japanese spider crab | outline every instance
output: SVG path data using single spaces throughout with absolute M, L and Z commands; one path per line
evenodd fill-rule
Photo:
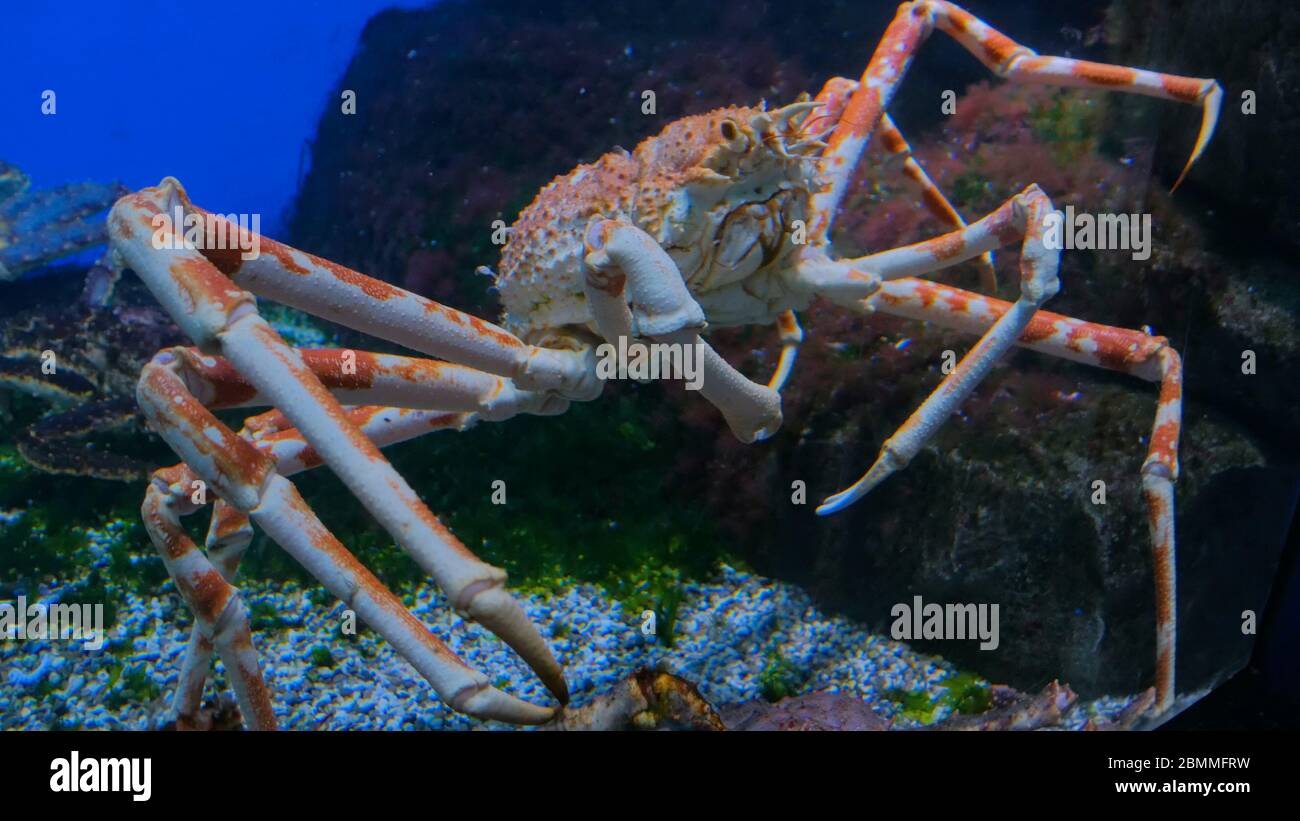
M 327 463 L 401 547 L 441 586 L 454 606 L 501 637 L 528 663 L 562 705 L 568 698 L 562 669 L 505 586 L 505 572 L 476 559 L 431 513 L 378 449 L 427 432 L 525 414 L 556 414 L 602 393 L 593 346 L 625 336 L 704 345 L 702 396 L 720 410 L 734 434 L 747 443 L 772 435 L 781 424 L 780 392 L 803 336 L 793 313 L 819 295 L 852 310 L 873 310 L 962 329 L 980 339 L 891 439 L 862 478 L 817 509 L 827 515 L 848 506 L 905 464 L 1013 345 L 1160 382 L 1159 405 L 1142 476 L 1154 553 L 1157 607 L 1156 711 L 1173 704 L 1175 638 L 1173 496 L 1181 412 L 1181 359 L 1165 338 L 1040 311 L 1057 289 L 1059 252 L 1046 247 L 1044 220 L 1055 211 L 1047 195 L 1033 184 L 987 216 L 967 225 L 929 180 L 886 112 L 916 50 L 936 28 L 952 37 L 1000 77 L 1011 81 L 1106 88 L 1203 106 L 1201 129 L 1183 176 L 1206 147 L 1223 95 L 1217 82 L 1035 54 L 950 2 L 919 0 L 901 5 L 860 81 L 832 78 L 818 96 L 776 109 L 733 107 L 681 119 L 629 152 L 613 152 L 548 184 L 515 223 L 495 278 L 505 307 L 503 328 L 247 231 L 194 205 L 174 178 L 120 199 L 108 219 L 118 264 L 134 269 L 197 347 L 164 349 L 143 369 L 136 394 L 147 419 L 184 461 L 154 474 L 141 509 L 148 531 L 196 619 L 175 701 L 180 727 L 196 715 L 213 649 L 223 657 L 245 719 L 254 729 L 276 726 L 242 604 L 231 582 L 254 521 L 398 650 L 454 710 L 516 723 L 545 723 L 556 711 L 502 693 L 451 653 L 329 533 L 285 476 Z M 834 257 L 828 232 L 855 165 L 873 134 L 901 161 L 924 201 L 952 230 L 928 241 L 852 259 Z M 294 350 L 258 315 L 256 293 L 444 361 L 342 350 Z M 767 386 L 743 377 L 700 339 L 707 324 L 776 323 L 782 340 L 781 360 Z M 991 277 L 991 251 L 1020 241 L 1020 296 L 1013 304 L 917 278 L 972 259 Z M 179 522 L 203 504 L 202 487 L 216 494 L 205 551 L 198 549 Z M 205 224 L 201 242 L 186 245 L 163 217 L 179 207 Z M 209 409 L 272 405 L 236 434 Z M 222 236 L 261 242 L 252 259 L 222 242 Z

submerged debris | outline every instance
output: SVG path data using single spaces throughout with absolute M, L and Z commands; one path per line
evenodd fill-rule
M 105 220 L 96 217 L 128 190 L 119 183 L 76 183 L 30 192 L 30 180 L 23 172 L 8 163 L 0 162 L 0 281 L 16 279 L 27 271 L 36 269 L 55 259 L 107 242 Z
M 641 669 L 582 707 L 563 712 L 544 730 L 619 730 L 623 729 L 656 730 L 670 729 L 719 731 L 727 728 L 722 719 L 692 683 L 672 674 Z
M 1027 694 L 1003 685 L 991 686 L 991 709 L 972 715 L 956 713 L 931 725 L 915 728 L 882 716 L 871 701 L 846 692 L 821 691 L 778 701 L 755 700 L 714 709 L 688 680 L 670 674 L 641 669 L 581 707 L 564 713 L 544 729 L 559 730 L 858 731 L 920 730 L 969 731 L 1064 729 L 1065 720 L 1078 703 L 1078 696 L 1067 686 L 1054 681 L 1037 694 Z M 1149 690 L 1112 719 L 1094 717 L 1072 728 L 1088 730 L 1129 729 L 1154 704 L 1154 690 Z

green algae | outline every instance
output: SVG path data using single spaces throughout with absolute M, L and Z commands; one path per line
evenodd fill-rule
M 129 704 L 138 704 L 150 702 L 158 698 L 161 694 L 144 664 L 124 664 L 114 663 L 109 669 L 109 680 L 105 704 L 109 709 L 118 710 Z
M 979 714 L 987 711 L 991 704 L 991 693 L 988 683 L 973 673 L 959 672 L 943 680 L 940 685 L 945 689 L 936 697 L 928 690 L 906 690 L 895 688 L 885 691 L 883 697 L 900 705 L 902 716 L 923 725 L 933 724 L 940 717 L 954 713 L 967 714 Z
M 798 694 L 808 677 L 807 673 L 785 658 L 779 649 L 773 648 L 766 654 L 764 667 L 759 675 L 759 685 L 760 695 L 766 700 L 773 703 Z

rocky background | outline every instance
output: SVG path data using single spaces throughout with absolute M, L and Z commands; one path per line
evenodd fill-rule
M 938 383 L 941 352 L 966 350 L 970 339 L 906 321 L 855 317 L 818 303 L 803 318 L 809 338 L 785 395 L 785 429 L 762 446 L 743 446 L 730 437 L 712 407 L 671 387 L 614 388 L 590 411 L 515 426 L 530 444 L 519 457 L 520 495 L 544 475 L 549 493 L 590 483 L 593 449 L 571 445 L 629 423 L 618 408 L 650 409 L 645 436 L 600 438 L 602 461 L 666 463 L 657 480 L 604 470 L 602 495 L 620 498 L 620 520 L 654 519 L 667 510 L 696 510 L 759 572 L 803 584 L 819 604 L 888 630 L 892 605 L 912 600 L 999 603 L 1003 644 L 991 654 L 964 642 L 921 645 L 987 676 L 1031 691 L 1058 677 L 1083 695 L 1137 691 L 1153 676 L 1153 611 L 1149 548 L 1138 475 L 1154 410 L 1155 386 L 1023 352 L 1011 355 L 909 468 L 837 518 L 813 517 L 817 500 L 857 479 L 885 440 Z M 1051 7 L 968 2 L 971 11 L 1040 53 L 1109 60 L 1220 80 L 1228 95 L 1220 131 L 1182 190 L 1167 194 L 1195 135 L 1200 113 L 1175 103 L 992 83 L 980 64 L 939 33 L 926 45 L 899 95 L 895 115 L 927 169 L 967 218 L 979 216 L 1034 181 L 1062 208 L 1152 213 L 1156 238 L 1151 259 L 1135 263 L 1126 252 L 1066 252 L 1054 311 L 1168 335 L 1186 358 L 1187 405 L 1179 495 L 1180 684 L 1198 687 L 1236 668 L 1251 650 L 1239 624 L 1243 609 L 1261 610 L 1294 503 L 1298 431 L 1296 229 L 1293 76 L 1284 57 L 1294 38 L 1294 13 L 1239 5 L 1151 1 Z M 630 148 L 675 118 L 730 103 L 784 102 L 838 74 L 857 77 L 896 7 L 892 2 L 527 2 L 486 0 L 376 16 L 322 117 L 288 238 L 293 244 L 453 305 L 493 317 L 498 308 L 476 266 L 496 264 L 492 220 L 510 222 L 546 181 L 618 145 Z M 867 164 L 838 221 L 836 243 L 843 252 L 877 250 L 934 235 L 939 227 L 914 204 L 897 177 Z M 732 362 L 764 381 L 775 360 L 774 330 L 749 327 L 712 336 Z M 1004 297 L 1014 293 L 1014 249 L 998 257 Z M 1259 113 L 1248 118 L 1234 102 L 1244 87 L 1258 91 Z M 940 118 L 939 94 L 950 87 L 961 94 L 954 117 Z M 344 89 L 357 92 L 357 114 L 343 116 L 336 101 Z M 488 465 L 472 438 L 456 464 Z M 793 481 L 808 483 L 808 505 L 790 504 Z M 941 278 L 973 288 L 974 272 L 959 269 Z M 647 88 L 658 95 L 654 117 L 639 112 Z M 1107 484 L 1107 505 L 1091 503 L 1093 480 Z M 1255 376 L 1240 370 L 1246 348 L 1258 355 Z M 557 511 L 552 527 L 561 532 L 571 520 Z M 445 480 L 426 470 L 425 488 Z

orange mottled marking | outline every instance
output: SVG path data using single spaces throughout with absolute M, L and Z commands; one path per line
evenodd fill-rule
M 897 129 L 887 125 L 882 125 L 880 135 L 885 149 L 892 154 L 900 154 L 908 151 L 908 146 L 902 135 Z
M 970 306 L 970 300 L 966 293 L 955 289 L 945 294 L 945 303 L 952 312 L 957 313 L 967 313 Z
M 1137 74 L 1134 69 L 1086 61 L 1078 61 L 1071 68 L 1071 73 L 1077 77 L 1084 79 L 1093 84 L 1101 86 L 1124 86 L 1134 84 Z
M 963 9 L 956 7 L 950 7 L 942 19 L 946 19 L 950 33 L 957 34 L 965 33 L 970 27 L 976 18 L 968 12 Z
M 246 515 L 231 505 L 224 503 L 214 505 L 214 515 L 215 519 L 214 534 L 219 541 L 227 539 L 231 536 L 243 530 L 248 525 L 248 519 Z
M 1022 239 L 1025 233 L 1011 221 L 1009 212 L 1005 215 L 1000 215 L 998 219 L 995 219 L 989 227 L 997 238 L 1000 245 L 1005 246 L 1013 245 Z
M 214 394 L 208 406 L 214 408 L 222 408 L 235 407 L 251 401 L 257 394 L 256 388 L 250 383 L 223 357 L 208 356 L 194 348 L 184 348 L 179 351 L 188 368 L 212 387 Z
M 881 108 L 881 101 L 879 91 L 873 88 L 862 87 L 850 99 L 840 120 L 839 126 L 832 137 L 832 143 L 837 144 L 850 136 L 863 137 L 872 131 L 879 119 Z
M 176 578 L 177 585 L 187 589 L 186 599 L 194 609 L 196 617 L 209 622 L 215 621 L 221 614 L 229 601 L 232 591 L 229 585 L 215 569 L 210 567 L 187 579 Z
M 378 301 L 386 301 L 408 295 L 405 291 L 380 280 L 365 275 L 331 261 L 310 255 L 306 255 L 313 264 L 323 269 L 339 281 L 359 290 L 367 296 Z M 286 250 L 282 255 L 270 250 L 276 259 L 289 270 L 295 273 L 308 274 L 310 270 L 296 265 Z
M 1199 99 L 1206 81 L 1196 79 L 1166 75 L 1161 75 L 1161 84 L 1166 93 L 1176 100 L 1187 102 L 1195 102 Z
M 981 42 L 985 54 L 990 62 L 997 66 L 1001 66 L 1022 48 L 1019 44 L 997 31 L 989 30 L 989 32 Z
M 922 243 L 922 244 L 934 257 L 938 261 L 945 261 L 961 254 L 965 248 L 966 244 L 960 232 L 953 232 Z
M 381 368 L 375 355 L 364 351 L 329 349 L 300 349 L 299 352 L 308 368 L 329 388 L 348 390 L 358 390 L 371 387 L 376 374 Z
M 287 272 L 298 275 L 307 275 L 311 273 L 309 269 L 297 263 L 294 259 L 290 248 L 276 241 L 265 238 L 261 238 L 261 249 L 273 256 Z
M 1057 316 L 1040 311 L 1033 316 L 1017 341 L 1026 344 L 1034 344 L 1042 342 L 1054 336 L 1056 332 L 1055 321 Z M 1002 303 L 1002 311 L 998 315 L 1005 311 L 1005 303 Z
M 130 222 L 119 213 L 115 212 L 110 215 L 110 224 L 112 229 L 126 239 L 133 239 L 135 235 L 134 229 L 131 227 Z
M 1150 453 L 1163 461 L 1171 461 L 1175 458 L 1180 431 L 1180 424 L 1176 421 L 1170 420 L 1156 427 L 1152 435 L 1149 449 Z
M 496 326 L 472 316 L 468 319 L 471 326 L 479 335 L 490 339 L 502 346 L 511 348 L 522 347 L 523 343 L 519 339 Z
M 195 306 L 208 304 L 216 306 L 226 312 L 247 295 L 203 257 L 182 256 L 175 259 L 169 267 L 173 279 L 188 296 Z
M 925 206 L 932 214 L 941 219 L 951 226 L 956 227 L 960 225 L 960 217 L 943 195 L 937 188 L 928 185 L 922 191 L 922 199 Z
M 449 413 L 436 416 L 429 420 L 429 424 L 432 429 L 438 429 L 458 425 L 462 415 L 458 413 Z
M 251 433 L 270 433 L 292 427 L 292 423 L 277 409 L 273 409 L 246 419 L 244 423 L 245 429 Z
M 431 360 L 409 359 L 403 358 L 396 364 L 383 369 L 384 373 L 390 374 L 395 378 L 411 384 L 424 384 L 436 382 L 441 378 L 446 363 Z

